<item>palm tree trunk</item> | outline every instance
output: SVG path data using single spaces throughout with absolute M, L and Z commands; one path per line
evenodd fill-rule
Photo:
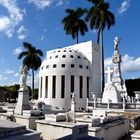
M 34 90 L 34 69 L 32 69 L 32 98 L 33 100 Z
M 105 77 L 104 79 L 104 54 L 103 41 L 103 30 L 101 28 L 101 42 L 102 56 L 102 94 L 104 90 Z
M 78 32 L 76 32 L 76 43 L 78 44 L 79 43 L 78 36 Z
M 101 30 L 99 28 L 97 35 L 97 44 L 99 44 L 100 40 L 100 34 Z

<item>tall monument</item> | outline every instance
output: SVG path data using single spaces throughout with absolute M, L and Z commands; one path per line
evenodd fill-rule
M 114 103 L 117 103 L 121 101 L 122 86 L 123 82 L 121 75 L 121 71 L 120 67 L 121 61 L 121 55 L 119 53 L 119 48 L 118 46 L 120 42 L 120 39 L 117 37 L 115 37 L 114 42 L 114 52 L 112 57 L 112 61 L 114 65 L 113 66 L 113 76 L 112 74 L 111 76 L 112 72 L 109 67 L 107 73 L 108 74 L 107 77 L 108 75 L 107 79 L 108 79 L 104 89 L 102 101 L 103 102 L 107 103 L 108 101 L 109 100 Z
M 114 52 L 112 61 L 114 65 L 113 74 L 112 81 L 116 87 L 119 92 L 123 91 L 122 90 L 123 81 L 121 75 L 121 70 L 120 65 L 122 61 L 121 59 L 121 55 L 119 53 L 119 47 L 118 46 L 120 42 L 120 39 L 117 37 L 115 37 L 114 42 Z

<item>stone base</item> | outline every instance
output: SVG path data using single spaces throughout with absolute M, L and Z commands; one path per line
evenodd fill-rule
M 14 113 L 20 115 L 24 114 L 23 113 L 23 110 L 30 110 L 29 99 L 29 91 L 27 90 L 21 90 L 20 88 L 18 95 L 18 100 Z
M 103 117 L 107 116 L 107 111 L 105 110 L 93 110 L 92 115 L 94 117 Z
M 45 120 L 49 121 L 60 122 L 66 122 L 68 119 L 66 114 L 64 113 L 57 113 L 59 114 L 54 115 L 56 114 L 49 114 L 45 115 Z
M 71 102 L 71 110 L 69 111 L 74 112 L 76 111 L 76 104 L 73 102 Z
M 102 102 L 104 103 L 108 103 L 109 99 L 111 102 L 112 103 L 116 103 L 121 102 L 121 98 L 120 94 L 116 88 L 112 83 L 107 83 L 105 86 L 105 88 L 103 94 Z
M 39 120 L 43 120 L 46 118 L 43 116 L 27 116 L 23 115 L 25 116 L 21 115 L 13 115 L 6 113 L 0 113 L 0 119 L 6 120 L 13 121 L 19 124 L 27 126 L 26 127 L 26 128 L 34 130 L 36 130 L 36 122 L 34 121 Z
M 136 131 L 135 133 L 131 135 L 132 140 L 140 140 L 140 130 Z
M 42 133 L 43 138 L 47 140 L 57 139 L 61 139 L 74 140 L 82 139 L 85 140 L 85 139 L 88 135 L 88 125 L 84 125 L 71 123 L 63 122 L 53 122 L 41 120 L 38 120 L 36 121 L 37 125 L 37 131 Z
M 127 119 L 120 119 L 122 120 L 118 120 L 110 122 L 106 122 L 100 126 L 96 127 L 89 127 L 88 134 L 91 136 L 99 138 L 105 140 L 117 140 L 124 136 L 125 135 L 129 133 L 129 120 Z
M 30 116 L 28 117 L 33 116 L 44 116 L 43 112 L 39 110 L 23 110 L 23 116 Z
M 2 119 L 0 119 L 0 140 L 22 140 L 20 139 L 25 140 L 25 139 L 28 140 L 32 139 L 35 140 L 40 140 L 40 133 L 32 130 L 26 129 L 25 125 L 21 125 L 14 122 L 10 122 Z

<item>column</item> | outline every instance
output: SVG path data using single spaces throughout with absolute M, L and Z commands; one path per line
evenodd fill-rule
M 56 75 L 56 94 L 55 98 L 60 99 L 61 97 L 61 75 Z
M 65 106 L 66 110 L 72 109 L 71 108 L 71 81 L 70 83 L 71 77 L 69 75 L 65 75 L 65 99 L 64 97 L 65 101 Z

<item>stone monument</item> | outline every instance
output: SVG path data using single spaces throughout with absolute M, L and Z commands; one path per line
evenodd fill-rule
M 26 64 L 24 67 L 23 65 L 20 69 L 20 75 L 21 73 L 20 80 L 20 88 L 18 92 L 18 99 L 15 110 L 15 114 L 21 115 L 23 114 L 23 110 L 28 110 L 30 109 L 29 100 L 29 92 L 28 87 L 26 83 L 28 71 L 28 68 Z
M 103 94 L 102 102 L 108 103 L 109 98 L 110 99 L 112 103 L 117 103 L 121 101 L 121 95 L 123 80 L 122 82 L 121 73 L 120 67 L 121 59 L 121 55 L 119 54 L 119 50 L 118 46 L 120 42 L 120 39 L 117 37 L 115 37 L 114 42 L 114 52 L 113 56 L 112 61 L 114 65 L 113 71 L 109 68 L 108 69 L 106 72 L 108 74 L 107 77 L 107 84 L 106 82 Z M 113 76 L 112 73 L 113 72 Z
M 119 47 L 118 46 L 120 42 L 120 39 L 117 37 L 115 37 L 114 42 L 114 52 L 112 61 L 114 65 L 113 74 L 112 81 L 115 86 L 120 93 L 122 90 L 123 81 L 121 75 L 121 70 L 120 65 L 122 61 L 121 59 L 121 55 L 119 53 Z

